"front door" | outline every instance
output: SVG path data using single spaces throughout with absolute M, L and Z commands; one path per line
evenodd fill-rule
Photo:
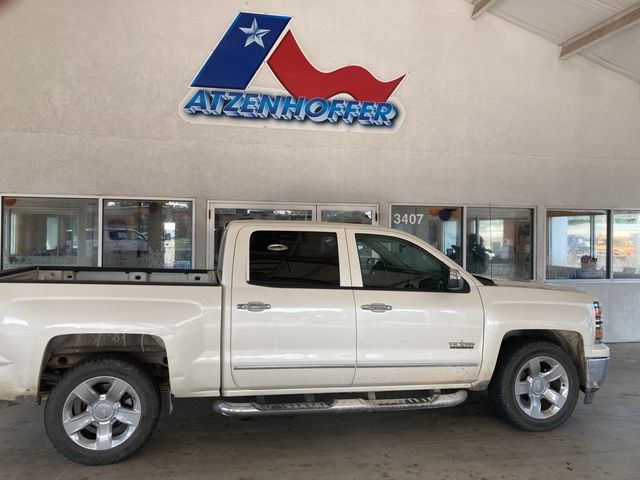
M 479 293 L 467 284 L 464 290 L 456 292 L 448 291 L 449 266 L 409 239 L 383 235 L 350 232 L 348 237 L 354 273 L 353 284 L 362 286 L 354 289 L 357 317 L 357 368 L 354 386 L 397 385 L 438 385 L 467 383 L 477 379 L 482 355 L 483 323 L 483 310 Z
M 355 309 L 351 290 L 345 230 L 319 226 L 274 228 L 272 223 L 270 227 L 246 227 L 240 230 L 235 248 L 237 252 L 250 252 L 244 259 L 241 255 L 234 261 L 232 286 L 231 353 L 232 377 L 238 388 L 270 390 L 317 387 L 346 387 L 352 384 L 355 371 L 356 333 Z

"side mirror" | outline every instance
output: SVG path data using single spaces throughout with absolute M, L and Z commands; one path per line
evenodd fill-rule
M 464 280 L 461 275 L 459 271 L 455 269 L 451 269 L 449 273 L 449 277 L 447 287 L 448 291 L 461 291 L 464 287 Z

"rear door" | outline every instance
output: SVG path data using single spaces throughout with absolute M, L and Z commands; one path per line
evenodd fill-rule
M 237 237 L 235 251 L 239 253 L 233 264 L 231 331 L 231 355 L 232 377 L 238 388 L 269 390 L 316 387 L 344 387 L 352 384 L 355 371 L 356 353 L 356 323 L 353 293 L 350 287 L 350 276 L 345 231 L 331 227 L 292 227 L 274 228 L 272 224 L 268 227 L 248 226 L 241 229 Z

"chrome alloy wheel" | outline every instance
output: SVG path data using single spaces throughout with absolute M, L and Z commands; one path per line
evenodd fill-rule
M 569 379 L 565 368 L 556 360 L 547 356 L 538 356 L 530 359 L 522 365 L 515 378 L 515 394 L 518 406 L 527 416 L 536 419 L 547 419 L 552 417 L 560 411 L 567 400 L 569 393 Z
M 65 402 L 62 412 L 63 427 L 69 438 L 78 445 L 86 449 L 101 451 L 108 450 L 118 446 L 131 437 L 138 427 L 142 415 L 141 403 L 135 390 L 126 382 L 118 378 L 110 376 L 102 376 L 89 379 L 81 383 L 70 393 Z

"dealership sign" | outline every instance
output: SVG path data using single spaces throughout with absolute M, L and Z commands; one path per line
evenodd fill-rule
M 312 128 L 323 125 L 344 130 L 362 129 L 366 131 L 379 130 L 393 131 L 397 128 L 401 110 L 399 102 L 389 100 L 405 76 L 384 83 L 362 66 L 346 66 L 330 72 L 322 72 L 311 64 L 299 46 L 289 26 L 292 17 L 240 12 L 191 83 L 191 90 L 179 105 L 179 114 L 190 123 L 213 124 L 241 124 L 257 126 L 280 126 L 286 128 Z M 267 66 L 285 91 L 253 87 L 252 82 L 263 64 Z

